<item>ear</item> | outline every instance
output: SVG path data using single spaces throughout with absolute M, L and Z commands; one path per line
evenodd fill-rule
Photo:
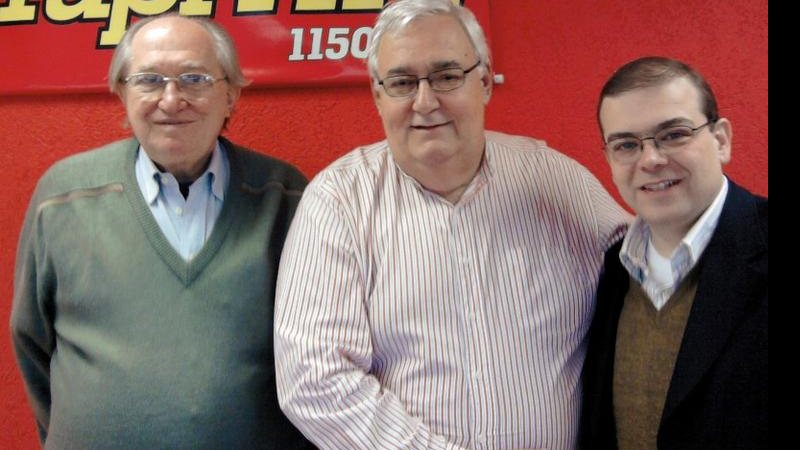
M 116 89 L 116 94 L 117 96 L 123 104 L 124 106 L 126 102 L 126 100 L 125 96 L 127 91 L 122 84 L 118 82 Z
M 241 94 L 241 87 L 230 86 L 227 91 L 227 98 L 228 116 L 230 116 L 233 110 L 234 106 Z
M 373 99 L 375 103 L 378 114 L 382 116 L 381 96 L 383 95 L 382 89 L 372 77 L 370 77 L 370 82 L 372 93 Z
M 481 83 L 483 87 L 484 105 L 488 104 L 492 94 L 493 84 L 493 72 L 490 65 L 486 64 L 483 71 L 481 79 Z
M 128 118 L 128 111 L 126 103 L 126 99 L 127 91 L 123 86 L 118 86 L 117 92 L 116 94 L 123 106 L 125 113 L 124 118 L 122 124 L 122 129 L 126 129 L 130 128 L 130 122 Z
M 732 142 L 732 127 L 730 121 L 725 118 L 720 118 L 713 126 L 712 132 L 717 146 L 716 150 L 718 158 L 723 166 L 731 160 Z

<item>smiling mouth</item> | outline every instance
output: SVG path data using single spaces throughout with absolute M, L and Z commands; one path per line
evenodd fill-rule
M 665 190 L 670 188 L 680 183 L 680 180 L 666 180 L 661 182 L 650 184 L 645 185 L 640 188 L 641 190 L 651 192 L 656 192 Z
M 175 125 L 183 125 L 191 123 L 188 121 L 182 121 L 172 120 L 170 121 L 156 121 L 155 124 L 158 125 L 166 126 Z
M 429 125 L 412 125 L 411 128 L 417 130 L 429 130 L 441 127 L 448 124 L 450 122 L 446 122 L 444 123 Z

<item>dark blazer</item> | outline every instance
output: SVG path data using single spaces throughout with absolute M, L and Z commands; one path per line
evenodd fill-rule
M 672 376 L 658 432 L 657 443 L 659 449 L 767 449 L 768 416 L 768 200 L 753 195 L 729 181 L 729 189 L 716 230 L 699 261 L 699 283 Z M 612 402 L 612 387 L 616 332 L 624 297 L 628 289 L 629 275 L 619 261 L 620 242 L 606 252 L 604 271 L 599 282 L 595 315 L 589 333 L 589 340 L 583 378 L 583 403 L 580 437 L 581 449 L 616 449 L 616 433 Z

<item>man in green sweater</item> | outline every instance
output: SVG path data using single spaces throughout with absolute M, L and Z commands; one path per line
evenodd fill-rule
M 246 82 L 231 39 L 221 27 L 208 20 L 169 15 L 143 19 L 131 27 L 115 51 L 109 71 L 109 85 L 122 101 L 135 137 L 71 157 L 54 165 L 40 180 L 26 216 L 17 254 L 11 327 L 14 347 L 44 447 L 54 449 L 132 449 L 303 448 L 310 446 L 279 410 L 275 392 L 272 319 L 276 271 L 285 235 L 307 179 L 289 164 L 241 148 L 219 136 Z

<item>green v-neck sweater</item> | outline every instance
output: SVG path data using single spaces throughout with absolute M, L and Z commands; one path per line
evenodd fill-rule
M 141 194 L 133 169 L 139 142 L 130 139 L 67 158 L 53 166 L 40 180 L 28 210 L 18 248 L 11 326 L 16 355 L 46 449 L 281 449 L 306 447 L 304 439 L 280 412 L 276 396 L 273 351 L 273 303 L 278 264 L 283 242 L 306 180 L 298 170 L 283 162 L 238 147 L 222 139 L 230 161 L 230 181 L 219 218 L 204 248 L 190 261 L 183 260 L 164 237 Z

